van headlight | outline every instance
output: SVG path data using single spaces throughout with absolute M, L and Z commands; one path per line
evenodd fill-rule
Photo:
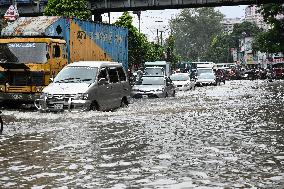
M 48 97 L 48 93 L 41 93 L 40 98 L 42 99 Z
M 85 93 L 78 93 L 74 98 L 74 100 L 87 100 L 89 96 L 89 94 Z
M 131 88 L 133 89 L 131 90 L 136 92 L 140 90 L 136 88 Z
M 164 88 L 160 88 L 156 90 L 157 92 L 161 91 L 162 93 L 164 90 Z

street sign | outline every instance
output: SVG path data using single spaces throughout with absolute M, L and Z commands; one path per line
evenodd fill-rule
M 5 19 L 9 21 L 15 21 L 19 16 L 19 14 L 16 6 L 11 5 L 6 12 L 4 16 Z

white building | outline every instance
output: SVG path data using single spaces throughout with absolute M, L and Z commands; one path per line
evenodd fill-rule
M 269 29 L 269 26 L 264 22 L 263 17 L 258 11 L 259 8 L 255 5 L 252 5 L 248 6 L 245 10 L 245 18 L 244 20 L 249 22 L 253 22 L 257 24 L 256 25 L 260 28 L 264 29 L 265 30 Z
M 223 21 L 220 22 L 222 23 L 224 28 L 224 32 L 228 33 L 232 33 L 234 25 L 236 24 L 240 24 L 242 22 L 241 18 L 224 18 Z

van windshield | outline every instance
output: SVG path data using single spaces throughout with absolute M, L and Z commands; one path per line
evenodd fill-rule
M 98 68 L 82 66 L 69 66 L 67 67 L 66 67 L 58 73 L 54 80 L 55 83 L 86 83 L 90 84 L 94 82 L 97 74 Z

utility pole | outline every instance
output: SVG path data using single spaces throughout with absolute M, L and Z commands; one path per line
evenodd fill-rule
M 133 14 L 136 14 L 138 16 L 139 28 L 139 34 L 140 32 L 140 27 L 141 15 L 141 11 L 133 11 Z
M 159 40 L 160 40 L 159 33 L 159 29 L 157 29 L 157 44 L 160 45 Z M 155 22 L 163 23 L 162 22 L 164 21 L 160 20 L 156 20 Z M 162 44 L 162 40 L 161 38 L 161 42 Z M 161 32 L 161 31 L 160 30 L 160 32 Z
M 160 34 L 161 46 L 163 45 L 163 34 L 161 34 L 165 31 L 160 31 Z
M 159 46 L 159 30 L 157 28 L 157 43 Z
M 111 23 L 110 12 L 108 12 L 109 24 Z

